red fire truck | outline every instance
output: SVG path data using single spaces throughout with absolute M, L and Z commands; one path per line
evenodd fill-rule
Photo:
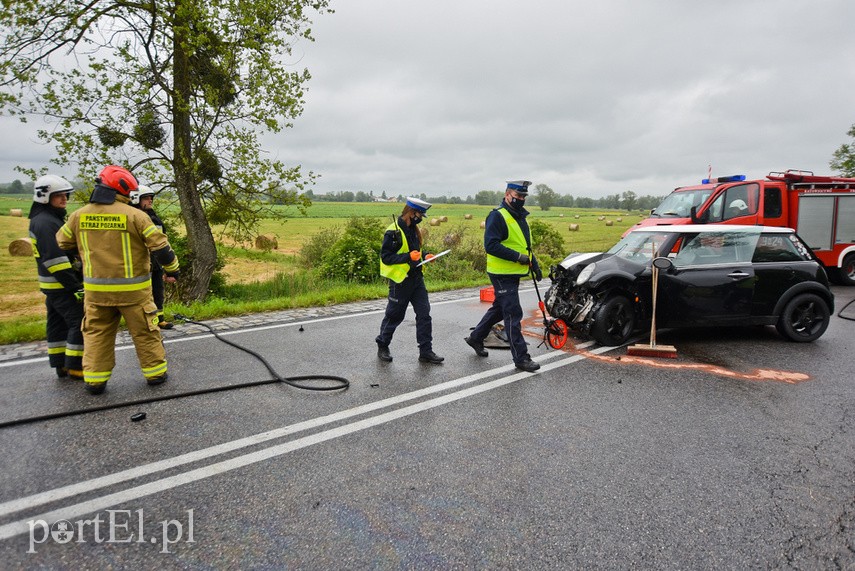
M 772 172 L 764 179 L 747 181 L 744 174 L 703 180 L 700 185 L 676 188 L 659 206 L 651 211 L 651 216 L 635 226 L 700 223 L 716 223 L 779 226 L 794 228 L 829 271 L 829 276 L 840 284 L 855 285 L 855 178 L 818 176 L 809 171 L 791 169 L 784 172 Z

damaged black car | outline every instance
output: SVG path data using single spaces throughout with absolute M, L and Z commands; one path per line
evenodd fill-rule
M 656 328 L 774 325 L 781 336 L 796 342 L 813 342 L 825 332 L 834 309 L 834 299 L 825 270 L 809 248 L 791 229 L 754 226 L 718 225 L 674 225 L 636 228 L 607 252 L 572 254 L 550 270 L 551 285 L 545 296 L 546 309 L 553 318 L 560 319 L 579 336 L 593 339 L 604 346 L 625 345 L 639 330 L 650 327 L 653 306 L 652 261 L 657 258 L 658 271 L 656 317 Z

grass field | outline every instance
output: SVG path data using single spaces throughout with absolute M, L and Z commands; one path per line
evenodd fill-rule
M 343 229 L 353 216 L 368 216 L 390 221 L 401 212 L 402 205 L 393 203 L 341 203 L 317 202 L 311 206 L 305 217 L 294 208 L 277 207 L 282 218 L 263 219 L 258 233 L 277 236 L 278 247 L 268 253 L 255 250 L 251 244 L 235 245 L 220 237 L 218 242 L 227 261 L 224 273 L 228 284 L 249 288 L 246 293 L 248 303 L 236 309 L 236 304 L 221 303 L 215 300 L 194 307 L 194 315 L 207 318 L 239 312 L 262 311 L 384 296 L 385 286 L 381 283 L 359 287 L 343 284 L 330 284 L 319 293 L 317 285 L 306 279 L 298 255 L 303 243 L 322 230 L 337 226 Z M 44 301 L 37 285 L 35 264 L 32 258 L 10 256 L 7 246 L 14 239 L 27 237 L 30 196 L 0 196 L 0 237 L 4 246 L 0 254 L 0 270 L 5 278 L 0 300 L 0 344 L 35 339 L 43 331 Z M 638 212 L 629 214 L 606 210 L 554 208 L 546 212 L 533 207 L 530 218 L 547 222 L 558 231 L 564 240 L 566 252 L 602 251 L 615 243 L 626 229 L 644 216 Z M 460 227 L 468 236 L 481 231 L 480 224 L 491 210 L 491 206 L 438 204 L 431 208 L 422 228 L 427 230 L 426 250 L 443 250 L 442 237 Z M 428 287 L 432 290 L 462 287 L 461 283 L 431 283 L 428 275 Z M 430 219 L 446 216 L 448 221 L 437 226 L 430 226 Z M 155 207 L 162 213 L 169 213 L 170 205 L 156 202 Z M 23 217 L 9 216 L 10 210 L 22 209 Z M 294 289 L 282 288 L 280 283 L 284 278 Z M 82 205 L 69 203 L 69 212 Z M 578 230 L 570 231 L 570 224 L 578 224 Z M 614 225 L 605 225 L 609 219 Z

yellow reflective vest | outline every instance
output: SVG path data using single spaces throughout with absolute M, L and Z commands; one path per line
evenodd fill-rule
M 522 230 L 520 226 L 506 208 L 497 208 L 498 211 L 504 219 L 508 229 L 508 237 L 500 243 L 520 254 L 528 255 L 528 246 Z M 511 261 L 487 253 L 487 272 L 492 274 L 511 275 L 526 275 L 529 271 L 529 267 L 519 263 L 515 260 Z
M 148 214 L 129 205 L 126 197 L 118 195 L 114 204 L 101 204 L 91 203 L 74 212 L 55 235 L 60 248 L 79 251 L 82 262 L 84 289 L 87 300 L 102 305 L 130 305 L 141 304 L 151 298 L 151 277 L 150 252 L 171 248 L 166 237 L 152 222 Z M 172 254 L 172 262 L 162 268 L 167 272 L 176 272 L 179 266 L 177 258 Z
M 402 283 L 407 276 L 410 268 L 409 263 L 405 263 L 389 265 L 384 264 L 381 256 L 380 265 L 380 275 L 397 283 Z M 387 228 L 385 232 L 396 231 L 400 233 L 402 240 L 402 244 L 397 253 L 402 254 L 410 252 L 407 239 L 404 233 L 399 227 L 396 221 Z

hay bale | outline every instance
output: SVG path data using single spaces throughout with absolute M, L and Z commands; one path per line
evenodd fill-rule
M 606 220 L 605 223 L 606 226 L 613 226 L 614 222 L 615 221 L 610 220 Z
M 436 218 L 432 218 L 429 222 L 430 226 L 439 226 L 440 224 L 440 220 Z
M 441 223 L 445 223 L 448 222 L 448 217 L 446 216 L 440 216 L 439 219 Z
M 578 219 L 581 217 L 579 216 L 581 215 L 578 214 L 574 215 L 575 220 L 576 219 Z
M 474 217 L 470 214 L 465 214 L 464 217 L 465 220 L 470 220 Z
M 9 210 L 9 215 L 13 217 L 22 217 L 23 213 L 22 209 L 18 208 L 13 208 Z
M 598 217 L 598 221 L 602 221 L 605 220 L 605 216 L 602 216 L 602 215 Z
M 480 223 L 480 227 L 481 229 L 485 229 L 486 225 L 486 223 L 485 221 L 481 221 Z
M 29 238 L 18 238 L 9 243 L 8 250 L 11 256 L 28 257 L 33 256 L 33 250 L 31 242 Z
M 562 212 L 560 215 L 559 213 L 559 217 L 562 217 L 563 219 L 564 215 Z
M 575 223 L 571 223 L 569 226 L 569 229 L 571 232 L 580 230 L 579 229 L 579 224 Z
M 623 218 L 621 217 L 617 217 L 616 220 L 616 222 L 620 222 L 619 223 L 623 221 Z
M 255 242 L 255 247 L 260 250 L 265 251 L 270 251 L 278 248 L 278 241 L 276 236 L 268 234 L 269 235 L 260 235 L 256 237 Z

